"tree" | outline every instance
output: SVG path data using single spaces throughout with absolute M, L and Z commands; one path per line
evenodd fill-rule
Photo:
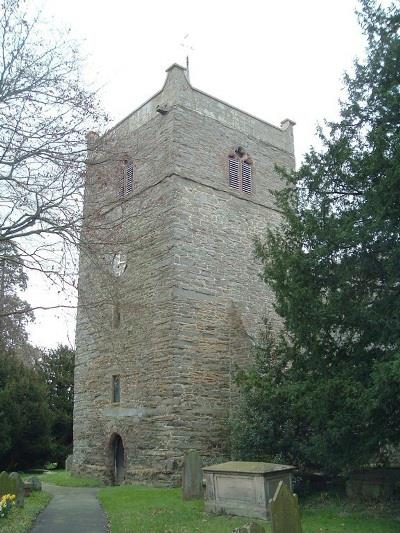
M 382 9 L 374 0 L 361 0 L 360 24 L 367 38 L 367 54 L 364 62 L 356 61 L 353 75 L 346 75 L 347 100 L 341 103 L 340 120 L 326 124 L 319 134 L 322 145 L 320 150 L 311 149 L 299 170 L 291 174 L 283 173 L 287 184 L 275 197 L 283 216 L 283 224 L 276 230 L 270 231 L 265 242 L 257 242 L 257 252 L 263 263 L 263 278 L 275 291 L 277 313 L 282 317 L 283 329 L 280 335 L 267 333 L 268 343 L 261 342 L 257 349 L 256 369 L 239 377 L 244 397 L 242 412 L 236 423 L 242 431 L 241 436 L 234 432 L 237 453 L 258 456 L 282 453 L 289 461 L 336 472 L 381 460 L 386 444 L 400 442 L 400 215 L 400 29 L 400 9 L 394 5 Z
M 0 355 L 0 469 L 12 470 L 44 465 L 49 458 L 50 452 L 50 420 L 51 414 L 47 402 L 45 386 L 35 370 L 19 361 L 12 353 L 1 350 Z
M 79 237 L 84 164 L 86 149 L 84 144 L 85 134 L 104 119 L 97 105 L 95 94 L 84 86 L 80 74 L 81 63 L 77 50 L 77 43 L 68 38 L 67 34 L 51 29 L 37 15 L 32 21 L 23 8 L 24 2 L 19 0 L 3 0 L 1 5 L 0 28 L 0 243 L 9 243 L 14 246 L 27 268 L 44 272 L 49 276 L 60 274 L 62 278 L 70 271 L 75 258 L 70 252 L 70 246 L 76 243 Z
M 37 465 L 42 466 L 50 457 L 50 422 L 51 416 L 46 393 L 46 387 L 40 375 L 34 368 L 33 363 L 37 350 L 27 342 L 26 323 L 33 318 L 30 312 L 14 313 L 22 308 L 29 309 L 28 304 L 19 298 L 19 293 L 26 288 L 27 277 L 23 269 L 23 264 L 16 248 L 11 242 L 1 242 L 0 247 L 0 469 L 10 469 L 30 467 Z
M 51 436 L 52 440 L 51 453 L 51 461 L 63 464 L 68 454 L 72 453 L 73 431 L 73 422 L 74 368 L 75 352 L 68 347 L 60 344 L 56 349 L 45 351 L 38 363 L 38 368 L 44 379 L 47 390 L 47 398 L 49 407 L 52 414 L 51 419 Z
M 0 244 L 0 344 L 4 350 L 12 350 L 16 354 L 26 358 L 33 349 L 28 343 L 28 336 L 26 330 L 26 326 L 29 321 L 33 320 L 33 316 L 29 309 L 29 304 L 21 299 L 19 295 L 21 291 L 25 290 L 27 286 L 27 277 L 23 267 L 23 263 L 15 246 L 7 241 Z M 23 313 L 15 313 L 21 309 L 27 310 Z

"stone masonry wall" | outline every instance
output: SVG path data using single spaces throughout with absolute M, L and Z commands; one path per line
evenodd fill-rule
M 172 285 L 170 246 L 172 239 L 172 210 L 175 203 L 173 185 L 166 180 L 154 186 L 168 171 L 168 148 L 171 137 L 171 119 L 161 122 L 158 114 L 152 122 L 145 125 L 134 135 L 112 142 L 101 152 L 109 154 L 106 163 L 95 162 L 89 166 L 86 202 L 86 220 L 82 242 L 79 287 L 79 307 L 77 325 L 77 360 L 75 372 L 74 449 L 74 467 L 76 471 L 89 473 L 109 480 L 111 471 L 110 440 L 114 433 L 121 435 L 125 446 L 128 479 L 131 469 L 138 467 L 137 477 L 144 471 L 147 477 L 157 466 L 157 455 L 154 450 L 162 450 L 167 441 L 163 434 L 163 399 L 171 396 L 168 378 L 172 347 L 172 306 L 170 294 Z M 118 175 L 116 170 L 121 153 L 133 158 L 135 162 L 135 193 L 123 202 L 117 201 Z M 113 255 L 120 251 L 127 254 L 127 269 L 120 278 L 112 273 Z M 111 402 L 112 375 L 121 375 L 121 402 L 117 405 Z M 113 315 L 117 308 L 120 315 L 119 326 L 115 322 Z
M 266 228 L 279 223 L 279 214 L 273 206 L 270 190 L 280 186 L 275 164 L 289 168 L 293 167 L 293 154 L 275 148 L 265 141 L 246 135 L 215 120 L 178 105 L 175 111 L 176 182 L 179 192 L 173 231 L 174 276 L 176 280 L 176 288 L 173 293 L 174 311 L 177 332 L 175 343 L 174 363 L 176 370 L 174 385 L 174 415 L 178 421 L 174 436 L 178 457 L 187 449 L 196 448 L 211 461 L 213 457 L 226 453 L 224 438 L 224 421 L 237 400 L 233 383 L 235 366 L 251 365 L 251 338 L 257 335 L 265 315 L 275 322 L 272 294 L 258 277 L 260 265 L 254 257 L 254 236 L 265 236 Z M 245 147 L 253 161 L 253 194 L 248 194 L 231 189 L 228 182 L 228 154 L 239 145 Z

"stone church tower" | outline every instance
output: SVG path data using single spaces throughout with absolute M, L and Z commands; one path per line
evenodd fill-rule
M 280 220 L 269 191 L 280 186 L 275 164 L 292 169 L 294 165 L 293 122 L 286 120 L 278 128 L 191 87 L 184 68 L 174 64 L 167 71 L 167 78 L 163 89 L 103 136 L 88 134 L 88 160 L 80 263 L 74 422 L 74 470 L 113 482 L 150 481 L 172 484 L 178 481 L 184 450 L 197 449 L 209 461 L 224 455 L 224 422 L 236 400 L 232 374 L 236 366 L 249 364 L 251 337 L 257 334 L 264 316 L 272 316 L 272 296 L 258 276 L 260 266 L 253 256 L 253 238 Z

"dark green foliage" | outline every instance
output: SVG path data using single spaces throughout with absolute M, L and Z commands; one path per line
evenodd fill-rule
M 27 288 L 27 276 L 24 270 L 24 264 L 18 252 L 18 248 L 13 244 L 9 242 L 2 242 L 0 245 L 0 343 L 6 351 L 11 349 L 27 360 L 30 356 L 32 349 L 28 342 L 28 336 L 26 330 L 26 325 L 33 320 L 33 315 L 27 302 L 23 301 L 20 297 L 20 293 Z
M 20 313 L 21 309 L 29 309 L 26 303 L 19 298 L 19 291 L 26 289 L 27 277 L 23 269 L 23 263 L 15 246 L 9 243 L 1 243 L 0 248 L 0 469 L 10 470 L 41 465 L 48 459 L 50 442 L 50 411 L 47 403 L 46 390 L 40 375 L 27 363 L 33 359 L 34 349 L 27 341 L 26 323 L 33 317 L 29 312 Z
M 0 468 L 10 471 L 44 464 L 48 460 L 50 441 L 50 412 L 48 407 L 45 388 L 38 374 L 30 367 L 23 364 L 11 353 L 0 352 Z
M 60 345 L 55 349 L 44 352 L 38 364 L 38 369 L 44 378 L 47 389 L 47 398 L 52 415 L 51 424 L 52 444 L 51 457 L 51 461 L 58 463 L 63 465 L 66 457 L 72 452 L 73 398 L 74 364 L 75 352 L 66 346 Z
M 400 442 L 400 253 L 400 10 L 395 5 L 384 10 L 371 0 L 362 0 L 361 25 L 369 42 L 365 63 L 356 62 L 354 74 L 345 78 L 349 98 L 341 106 L 341 117 L 337 123 L 327 123 L 320 135 L 322 150 L 310 150 L 301 169 L 292 174 L 283 173 L 288 185 L 276 195 L 277 206 L 283 211 L 284 222 L 278 230 L 269 232 L 266 242 L 257 242 L 257 253 L 264 263 L 263 279 L 273 288 L 276 298 L 276 310 L 283 320 L 284 335 L 274 340 L 270 338 L 257 349 L 257 369 L 240 377 L 244 400 L 242 413 L 235 422 L 234 443 L 237 454 L 250 457 L 264 457 L 281 453 L 287 461 L 333 471 L 348 469 L 382 459 L 382 452 L 387 444 Z

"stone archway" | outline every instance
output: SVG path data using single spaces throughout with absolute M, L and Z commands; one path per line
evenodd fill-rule
M 111 439 L 112 468 L 112 480 L 115 485 L 120 485 L 124 481 L 125 475 L 125 454 L 123 442 L 121 436 L 118 434 L 114 434 Z

